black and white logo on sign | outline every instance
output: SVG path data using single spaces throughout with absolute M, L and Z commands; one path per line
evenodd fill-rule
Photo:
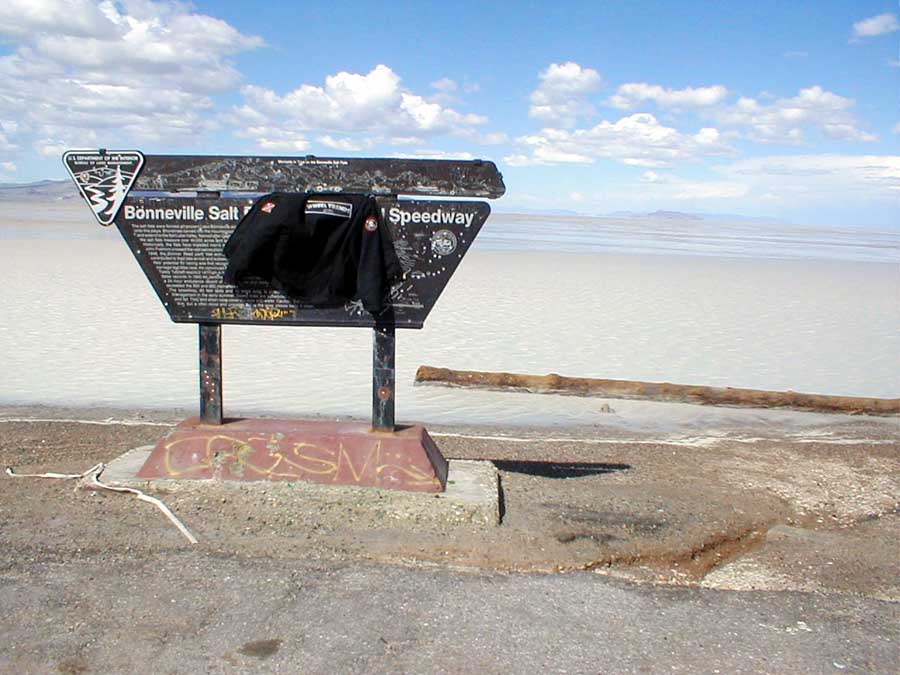
M 99 223 L 105 226 L 112 224 L 124 200 L 135 181 L 144 163 L 144 156 L 138 151 L 76 151 L 67 151 L 63 156 L 64 165 L 78 187 L 81 194 L 88 203 Z
M 431 247 L 433 252 L 441 256 L 445 256 L 451 254 L 456 250 L 458 243 L 456 235 L 452 231 L 445 229 L 435 231 L 431 238 Z

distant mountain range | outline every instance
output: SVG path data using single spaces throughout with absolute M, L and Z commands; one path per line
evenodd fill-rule
M 695 213 L 691 213 L 663 210 L 659 210 L 652 212 L 642 212 L 620 211 L 605 214 L 612 217 L 647 217 L 671 220 L 704 220 L 703 216 Z
M 72 200 L 79 197 L 78 191 L 72 180 L 43 180 L 35 182 L 22 184 L 12 183 L 0 183 L 0 201 L 51 201 Z
M 756 217 L 724 213 L 694 213 L 664 210 L 659 210 L 651 212 L 619 211 L 600 213 L 589 213 L 563 209 L 538 209 L 509 207 L 505 208 L 499 205 L 493 208 L 494 213 L 506 215 L 519 215 L 585 217 L 652 219 L 678 221 L 711 221 L 750 222 L 764 224 L 784 224 L 785 221 L 770 217 Z
M 764 224 L 781 224 L 785 221 L 771 217 L 757 217 L 726 213 L 690 213 L 674 211 L 658 210 L 654 212 L 643 212 L 621 211 L 612 212 L 604 215 L 611 217 L 631 217 L 652 218 L 672 220 L 722 221 L 737 222 L 752 222 Z
M 784 221 L 768 217 L 752 217 L 735 214 L 705 213 L 691 213 L 675 211 L 659 210 L 652 212 L 618 211 L 603 213 L 588 213 L 565 209 L 507 208 L 501 202 L 492 207 L 495 214 L 512 215 L 514 214 L 544 216 L 581 217 L 648 218 L 681 221 L 710 221 L 751 222 L 763 224 L 782 224 Z M 30 183 L 0 183 L 0 201 L 66 201 L 80 198 L 73 181 L 67 180 L 43 180 Z

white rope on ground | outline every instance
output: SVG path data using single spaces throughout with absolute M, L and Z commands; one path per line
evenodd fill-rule
M 501 441 L 515 443 L 556 443 L 602 445 L 658 445 L 693 446 L 706 439 L 688 438 L 664 439 L 640 439 L 616 438 L 612 439 L 547 437 L 520 437 L 497 435 L 483 435 L 442 432 L 433 432 L 429 431 L 428 434 L 433 437 L 456 438 L 476 440 L 482 440 Z M 728 440 L 735 440 L 739 441 L 742 439 L 733 439 L 714 437 L 710 440 L 717 442 Z
M 191 544 L 198 544 L 197 540 L 184 525 L 161 500 L 147 495 L 139 490 L 127 487 L 110 485 L 100 481 L 99 477 L 106 468 L 105 463 L 98 463 L 86 471 L 80 474 L 41 473 L 35 474 L 25 474 L 17 473 L 10 467 L 6 467 L 6 474 L 15 478 L 40 478 L 63 479 L 76 479 L 84 481 L 88 488 L 135 495 L 138 499 L 156 506 L 163 514 L 181 533 Z
M 428 431 L 428 435 L 434 437 L 457 438 L 477 440 L 491 440 L 518 443 L 532 443 L 536 442 L 563 443 L 606 444 L 619 444 L 623 443 L 640 444 L 661 444 L 672 443 L 672 441 L 606 439 L 535 437 L 518 437 L 498 435 L 483 435 Z
M 650 439 L 600 439 L 592 438 L 520 437 L 497 435 L 484 435 L 429 431 L 429 436 L 482 440 L 493 440 L 517 443 L 543 442 L 554 443 L 572 443 L 605 445 L 625 443 L 635 445 L 671 445 L 680 446 L 713 445 L 725 442 L 753 443 L 762 442 L 779 442 L 786 441 L 794 443 L 845 445 L 867 444 L 874 445 L 895 444 L 897 440 L 889 439 L 845 438 L 841 439 L 824 438 L 813 432 L 809 434 L 770 438 L 760 437 L 738 437 L 716 436 Z M 108 419 L 102 420 L 90 420 L 70 418 L 0 418 L 0 423 L 9 422 L 31 423 L 48 422 L 87 424 L 98 425 L 147 426 L 176 427 L 176 423 Z
M 429 436 L 436 437 L 499 441 L 514 443 L 559 443 L 605 445 L 666 445 L 692 447 L 717 445 L 731 442 L 738 443 L 779 442 L 838 445 L 848 445 L 867 444 L 872 445 L 895 444 L 897 440 L 869 439 L 837 439 L 786 437 L 767 438 L 763 437 L 739 437 L 717 436 L 692 437 L 661 439 L 629 439 L 625 438 L 615 439 L 538 437 L 520 437 L 497 435 L 483 435 L 428 431 Z
M 86 471 L 80 474 L 43 473 L 37 474 L 24 474 L 15 472 L 10 466 L 6 468 L 6 474 L 12 477 L 35 478 L 68 479 L 81 479 L 86 478 L 90 473 L 101 472 L 105 469 L 105 463 L 98 463 Z
M 136 426 L 157 426 L 174 427 L 175 423 L 156 422 L 131 420 L 117 420 L 112 418 L 108 418 L 104 420 L 91 420 L 68 418 L 10 418 L 0 418 L 0 423 L 44 423 L 48 422 L 88 424 L 105 426 L 109 425 Z

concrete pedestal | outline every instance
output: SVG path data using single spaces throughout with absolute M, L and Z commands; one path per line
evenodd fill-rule
M 205 479 L 239 481 L 287 481 L 300 480 L 341 485 L 353 485 L 422 492 L 444 492 L 449 466 L 434 442 L 422 426 L 411 426 L 392 432 L 374 432 L 368 425 L 355 423 L 266 419 L 238 419 L 219 425 L 203 425 L 198 418 L 189 418 L 158 442 L 137 475 L 138 479 Z

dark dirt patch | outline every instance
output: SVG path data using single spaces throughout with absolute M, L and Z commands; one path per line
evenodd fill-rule
M 282 643 L 282 639 L 268 639 L 249 642 L 245 644 L 237 650 L 240 654 L 260 659 L 265 659 L 277 653 Z
M 90 672 L 90 668 L 86 660 L 81 657 L 70 657 L 61 661 L 57 666 L 57 672 L 63 675 L 79 675 Z

